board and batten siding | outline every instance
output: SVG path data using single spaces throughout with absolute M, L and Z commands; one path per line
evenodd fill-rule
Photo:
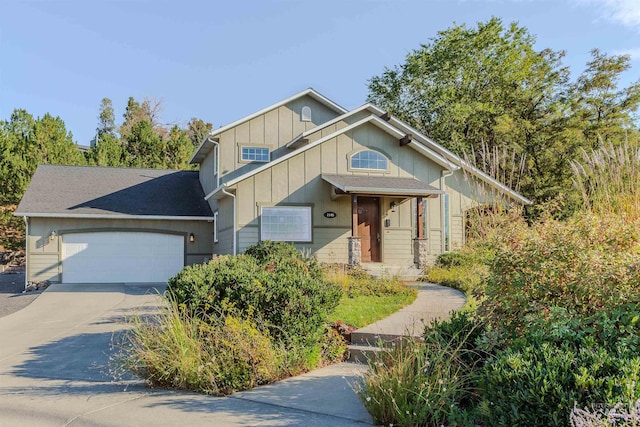
M 186 264 L 202 263 L 210 259 L 213 236 L 213 227 L 212 223 L 205 221 L 109 219 L 59 218 L 45 218 L 31 217 L 29 221 L 29 233 L 27 237 L 28 259 L 28 281 L 35 281 L 47 280 L 58 283 L 62 272 L 61 257 L 62 243 L 66 231 L 129 231 L 133 232 L 143 230 L 158 232 L 171 232 L 180 233 L 186 236 L 192 232 L 196 238 L 195 242 L 186 242 Z M 49 238 L 51 231 L 56 231 L 56 237 Z
M 366 123 L 360 127 L 309 149 L 287 160 L 246 179 L 236 184 L 238 231 L 238 248 L 240 252 L 259 241 L 260 211 L 262 206 L 312 205 L 313 242 L 295 244 L 299 249 L 310 251 L 321 260 L 346 262 L 348 258 L 348 238 L 351 233 L 351 202 L 349 196 L 332 196 L 331 186 L 322 180 L 322 174 L 380 175 L 376 172 L 352 171 L 349 167 L 350 156 L 359 150 L 369 148 L 383 152 L 389 159 L 389 170 L 382 175 L 394 177 L 414 177 L 435 186 L 439 185 L 442 168 L 408 147 L 400 147 L 396 139 L 372 125 Z M 413 263 L 413 213 L 414 205 L 410 199 L 380 197 L 380 206 L 383 261 L 400 265 L 409 265 Z M 336 218 L 325 218 L 324 213 L 329 211 L 337 213 Z M 393 213 L 390 207 L 392 200 L 399 204 Z M 428 216 L 439 222 L 439 215 L 433 213 Z M 384 227 L 385 218 L 390 220 L 390 227 Z M 434 199 L 439 211 L 439 199 Z
M 338 116 L 337 113 L 309 96 L 304 96 L 229 129 L 219 135 L 220 175 L 222 183 L 251 171 L 264 164 L 259 162 L 249 163 L 241 161 L 240 151 L 242 146 L 265 146 L 270 149 L 272 161 L 273 160 L 292 151 L 285 146 L 298 135 Z M 301 111 L 305 105 L 311 108 L 311 121 L 301 121 Z M 213 157 L 213 150 L 206 156 Z

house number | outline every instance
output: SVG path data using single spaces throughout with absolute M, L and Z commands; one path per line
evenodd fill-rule
M 335 218 L 337 217 L 337 213 L 335 212 L 329 211 L 324 213 L 324 217 L 329 218 Z

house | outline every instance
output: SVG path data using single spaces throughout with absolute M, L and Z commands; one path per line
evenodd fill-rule
M 367 104 L 349 111 L 310 88 L 208 134 L 194 153 L 190 162 L 199 166 L 199 172 L 56 166 L 40 166 L 15 214 L 27 220 L 28 279 L 73 282 L 145 282 L 164 281 L 185 265 L 205 261 L 216 255 L 240 253 L 259 240 L 289 241 L 323 261 L 356 264 L 377 262 L 400 266 L 426 266 L 439 254 L 463 245 L 465 238 L 465 211 L 498 196 L 525 205 L 530 201 L 485 174 L 427 137 L 374 105 Z

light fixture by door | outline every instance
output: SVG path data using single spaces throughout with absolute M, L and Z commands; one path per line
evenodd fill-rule
M 394 201 L 393 200 L 390 204 L 390 207 L 392 212 L 396 212 L 397 207 L 397 203 Z
M 194 241 L 195 243 L 195 235 L 192 233 L 190 233 L 189 236 L 189 242 L 193 243 Z

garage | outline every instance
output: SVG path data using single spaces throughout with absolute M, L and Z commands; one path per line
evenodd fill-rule
M 165 282 L 183 268 L 185 264 L 184 235 L 143 232 L 92 232 L 65 234 L 62 238 L 62 281 L 66 283 L 124 283 L 147 282 Z

